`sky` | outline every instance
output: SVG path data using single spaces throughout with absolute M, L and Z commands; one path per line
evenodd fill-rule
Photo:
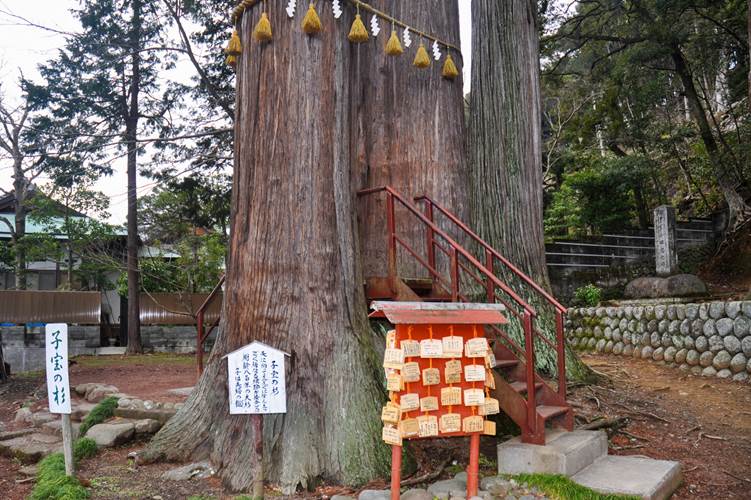
M 9 18 L 0 12 L 0 84 L 7 99 L 17 97 L 18 92 L 15 86 L 21 71 L 28 78 L 38 80 L 37 65 L 55 57 L 57 49 L 64 44 L 64 37 L 38 28 L 19 25 L 19 21 Z M 78 5 L 78 0 L 0 0 L 0 11 L 10 12 L 26 19 L 35 24 L 65 32 L 77 31 L 78 24 L 68 11 Z M 103 178 L 95 187 L 110 198 L 110 222 L 116 224 L 124 223 L 127 210 L 127 188 L 126 169 L 124 160 L 114 164 L 115 172 L 111 177 Z M 471 21 L 470 6 L 471 0 L 459 0 L 462 51 L 464 64 L 464 86 L 465 93 L 469 91 L 469 69 L 471 65 L 471 42 L 470 31 Z M 0 186 L 7 189 L 11 184 L 9 169 L 6 165 L 0 164 Z M 140 177 L 138 181 L 140 196 L 148 194 L 153 185 L 153 181 Z M 386 36 L 388 30 L 382 30 L 381 36 Z

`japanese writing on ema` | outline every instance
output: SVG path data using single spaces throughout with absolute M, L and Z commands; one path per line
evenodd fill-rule
M 68 324 L 47 324 L 45 331 L 46 372 L 49 406 L 50 413 L 71 414 L 71 405 L 68 372 Z
M 230 414 L 267 414 L 286 413 L 285 358 L 286 353 L 259 342 L 254 342 L 228 354 L 228 381 Z

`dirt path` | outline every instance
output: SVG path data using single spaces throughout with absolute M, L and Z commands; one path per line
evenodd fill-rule
M 608 375 L 611 380 L 600 385 L 574 388 L 570 399 L 575 406 L 579 419 L 590 421 L 598 417 L 628 417 L 628 424 L 611 437 L 611 453 L 623 455 L 643 455 L 655 458 L 677 460 L 683 464 L 684 483 L 673 498 L 749 498 L 751 487 L 751 385 L 714 378 L 695 377 L 673 368 L 630 358 L 610 356 L 584 356 L 585 362 L 594 369 Z

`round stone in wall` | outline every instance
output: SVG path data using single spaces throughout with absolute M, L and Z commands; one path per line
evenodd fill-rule
M 666 309 L 666 305 L 657 305 L 654 307 L 655 317 L 657 320 L 661 320 L 665 318 Z
M 734 354 L 741 352 L 741 342 L 738 338 L 729 335 L 723 338 L 724 347 L 729 353 Z
M 628 330 L 628 320 L 624 318 L 622 318 L 619 322 L 619 328 L 622 330 Z
M 622 334 L 622 341 L 627 345 L 632 343 L 632 337 L 630 333 L 627 332 Z
M 612 338 L 615 342 L 619 342 L 622 341 L 622 336 L 620 330 L 621 329 L 616 328 L 612 330 Z
M 745 336 L 741 341 L 741 343 L 742 351 L 747 358 L 751 358 L 751 336 Z
M 688 349 L 693 349 L 695 346 L 695 342 L 694 338 L 690 336 L 683 337 L 684 347 Z
M 674 356 L 674 361 L 679 364 L 685 363 L 688 351 L 688 350 L 684 348 L 684 349 L 677 350 Z
M 644 359 L 648 359 L 652 357 L 654 350 L 651 346 L 645 346 L 641 351 L 641 358 Z
M 633 306 L 625 306 L 627 307 L 623 308 L 625 318 L 630 319 L 634 318 L 633 317 Z
M 709 350 L 715 353 L 720 351 L 724 349 L 724 345 L 723 338 L 718 335 L 714 335 L 708 338 Z
M 614 307 L 610 306 L 606 308 L 606 315 L 610 318 L 615 318 L 616 316 L 616 310 Z
M 641 352 L 643 348 L 639 347 L 635 347 L 633 351 L 632 355 L 635 359 L 639 359 L 641 356 Z
M 644 317 L 644 308 L 641 306 L 635 306 L 633 310 L 633 315 L 635 319 L 640 320 Z
M 607 341 L 604 347 L 604 352 L 608 354 L 613 352 L 613 346 L 614 344 L 612 340 L 607 340 Z
M 739 338 L 743 338 L 751 333 L 751 320 L 743 316 L 740 316 L 734 319 L 734 335 Z
M 602 353 L 604 350 L 606 344 L 606 340 L 605 339 L 601 339 L 597 341 L 596 346 L 595 348 L 598 353 Z
M 632 345 L 628 344 L 624 346 L 623 351 L 623 355 L 626 356 L 632 356 L 634 351 L 634 347 Z
M 658 330 L 658 321 L 654 319 L 648 321 L 646 327 L 647 331 L 652 332 L 654 332 Z
M 658 332 L 660 333 L 664 333 L 668 331 L 668 328 L 670 324 L 670 320 L 664 319 L 658 322 Z
M 707 377 L 711 377 L 716 376 L 717 372 L 717 371 L 714 367 L 710 366 L 708 366 L 702 370 L 702 376 Z
M 667 319 L 672 321 L 676 319 L 676 309 L 675 305 L 671 304 L 667 306 L 666 317 Z
M 568 340 L 568 344 L 573 348 L 577 348 L 579 339 L 577 338 L 572 338 Z
M 741 307 L 742 312 L 747 318 L 751 318 L 751 301 L 742 302 Z
M 707 303 L 703 303 L 699 305 L 699 318 L 705 320 L 709 318 L 709 312 L 708 314 L 709 307 Z
M 676 318 L 679 320 L 683 320 L 686 318 L 686 314 L 685 307 L 683 304 L 677 304 L 676 307 Z
M 644 305 L 644 316 L 647 320 L 651 320 L 655 318 L 655 311 L 654 306 L 650 305 L 646 305 L 645 307 Z
M 678 349 L 680 349 L 684 347 L 684 341 L 685 337 L 681 335 L 675 335 L 671 337 L 672 345 Z
M 682 371 L 689 371 L 691 367 L 688 364 L 684 363 L 682 364 L 680 364 L 678 368 Z
M 737 353 L 732 357 L 730 364 L 730 369 L 733 373 L 737 373 L 745 371 L 746 364 L 748 360 L 746 358 L 742 353 Z
M 702 372 L 702 367 L 697 365 L 698 366 L 692 366 L 690 371 L 691 371 L 692 374 L 696 376 L 700 376 Z
M 678 350 L 674 347 L 670 346 L 665 348 L 663 356 L 664 360 L 669 363 L 675 361 L 675 355 L 677 351 Z
M 604 335 L 605 339 L 610 340 L 612 339 L 612 330 L 610 327 L 606 327 L 604 330 Z
M 681 321 L 680 328 L 680 333 L 685 336 L 686 336 L 690 335 L 691 331 L 691 321 L 688 319 L 683 319 L 685 320 Z
M 720 301 L 714 301 L 709 306 L 709 316 L 715 320 L 720 318 L 724 316 L 725 310 L 725 303 Z
M 751 357 L 747 356 L 746 357 L 750 359 L 748 359 L 746 367 L 746 371 L 749 373 L 751 373 Z
M 680 321 L 678 320 L 674 320 L 672 321 L 671 321 L 668 327 L 668 332 L 672 335 L 678 334 L 680 331 Z
M 595 315 L 596 317 L 601 318 L 605 316 L 605 308 L 601 307 L 597 307 L 599 308 L 596 308 Z
M 750 379 L 748 373 L 744 372 L 741 372 L 736 374 L 731 378 L 735 381 L 740 382 L 746 382 Z
M 622 342 L 619 342 L 615 343 L 612 349 L 613 354 L 617 355 L 621 355 L 623 353 L 624 347 L 623 343 Z M 744 363 L 744 367 L 745 369 L 745 365 Z
M 690 320 L 694 320 L 694 319 L 698 318 L 698 305 L 694 304 L 688 304 L 685 306 L 685 310 L 686 318 Z
M 712 337 L 711 336 L 716 334 L 715 322 L 713 319 L 709 319 L 704 322 L 703 331 L 704 335 L 708 337 Z
M 698 352 L 694 350 L 689 350 L 686 354 L 686 361 L 689 365 L 694 366 L 698 365 L 700 356 L 699 352 Z
M 733 302 L 728 302 L 725 307 L 725 313 L 729 318 L 734 319 L 740 314 L 741 310 L 741 302 L 735 301 Z
M 664 349 L 662 347 L 656 348 L 652 354 L 652 359 L 656 361 L 662 361 L 664 358 Z
M 722 318 L 716 321 L 715 326 L 719 335 L 724 336 L 731 334 L 733 331 L 734 323 L 732 319 L 728 318 Z
M 732 357 L 727 351 L 723 350 L 718 352 L 715 356 L 712 364 L 715 368 L 719 370 L 729 368 Z
M 702 353 L 699 359 L 699 362 L 700 366 L 705 367 L 712 365 L 713 357 L 714 359 L 714 354 L 708 351 Z
M 706 337 L 702 336 L 699 336 L 695 341 L 695 349 L 701 353 L 707 351 L 708 347 L 708 341 Z
M 692 322 L 691 331 L 691 333 L 692 337 L 696 338 L 699 336 L 703 335 L 703 330 L 704 320 L 700 319 L 697 319 Z
M 655 332 L 650 335 L 650 339 L 649 344 L 653 347 L 659 347 L 661 344 L 661 336 L 659 333 Z
M 719 378 L 727 379 L 731 377 L 732 376 L 732 372 L 728 369 L 722 369 L 717 372 L 716 376 Z

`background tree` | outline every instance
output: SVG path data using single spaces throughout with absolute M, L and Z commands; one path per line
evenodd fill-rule
M 244 15 L 239 33 L 245 45 L 237 70 L 236 166 L 232 191 L 232 231 L 223 318 L 218 337 L 206 370 L 184 408 L 160 431 L 140 460 L 212 456 L 229 488 L 247 489 L 260 465 L 253 461 L 253 431 L 246 417 L 227 415 L 227 393 L 215 389 L 227 379 L 223 355 L 253 340 L 261 340 L 291 353 L 286 415 L 264 418 L 268 479 L 283 484 L 285 493 L 292 493 L 298 485 L 309 486 L 321 477 L 358 485 L 386 472 L 388 465 L 387 449 L 380 441 L 379 407 L 385 397 L 363 290 L 363 268 L 369 264 L 360 259 L 355 190 L 365 187 L 357 156 L 382 146 L 388 151 L 398 151 L 401 138 L 388 132 L 361 134 L 358 129 L 378 114 L 373 87 L 384 81 L 422 98 L 403 96 L 414 104 L 391 117 L 392 130 L 410 130 L 410 164 L 437 164 L 437 159 L 456 158 L 455 144 L 461 144 L 462 103 L 460 83 L 440 82 L 436 69 L 416 77 L 410 56 L 388 61 L 382 51 L 384 35 L 370 45 L 352 46 L 345 37 L 353 18 L 350 9 L 336 21 L 327 2 L 319 9 L 324 31 L 312 38 L 299 32 L 299 18 L 288 23 L 282 3 L 267 4 L 275 39 L 266 45 L 251 41 L 251 32 L 261 10 L 255 6 Z M 429 0 L 411 1 L 409 10 L 396 0 L 384 2 L 383 9 L 402 13 L 414 25 L 426 25 L 455 43 L 458 39 L 458 7 L 451 1 L 441 8 Z M 389 73 L 375 82 L 361 76 L 364 68 L 374 65 Z M 394 158 L 386 158 L 394 173 L 403 166 Z M 436 186 L 453 178 L 436 176 Z M 443 105 L 436 117 L 436 100 Z M 368 208 L 362 220 L 372 217 Z M 449 161 L 450 169 L 461 162 Z

